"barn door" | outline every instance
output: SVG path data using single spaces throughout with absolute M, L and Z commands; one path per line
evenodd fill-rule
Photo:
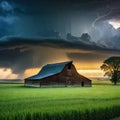
M 82 81 L 81 84 L 82 87 L 84 87 L 84 81 Z

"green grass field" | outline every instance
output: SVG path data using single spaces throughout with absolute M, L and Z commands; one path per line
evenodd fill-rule
M 120 85 L 116 86 L 110 84 L 100 85 L 94 85 L 91 87 L 75 87 L 55 88 L 34 88 L 24 87 L 23 84 L 0 84 L 0 120 L 102 120 L 108 120 L 120 116 Z

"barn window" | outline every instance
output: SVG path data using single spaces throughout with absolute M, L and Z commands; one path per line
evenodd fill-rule
M 68 67 L 68 69 L 71 69 L 71 64 L 69 64 Z

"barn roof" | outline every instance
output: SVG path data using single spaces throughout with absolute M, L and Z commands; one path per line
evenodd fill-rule
M 72 61 L 67 61 L 69 62 L 64 62 L 52 64 L 48 64 L 44 66 L 43 67 L 39 73 L 33 76 L 26 78 L 26 80 L 33 80 L 42 79 L 53 75 L 57 74 L 61 72 L 65 66 L 65 65 L 70 64 L 72 64 Z

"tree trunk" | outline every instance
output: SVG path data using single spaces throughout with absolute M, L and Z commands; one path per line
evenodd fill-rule
M 117 85 L 117 83 L 118 82 L 114 81 L 114 85 Z
M 117 78 L 118 80 L 117 72 L 119 72 L 115 70 L 113 76 L 113 81 L 115 86 L 117 83 Z

